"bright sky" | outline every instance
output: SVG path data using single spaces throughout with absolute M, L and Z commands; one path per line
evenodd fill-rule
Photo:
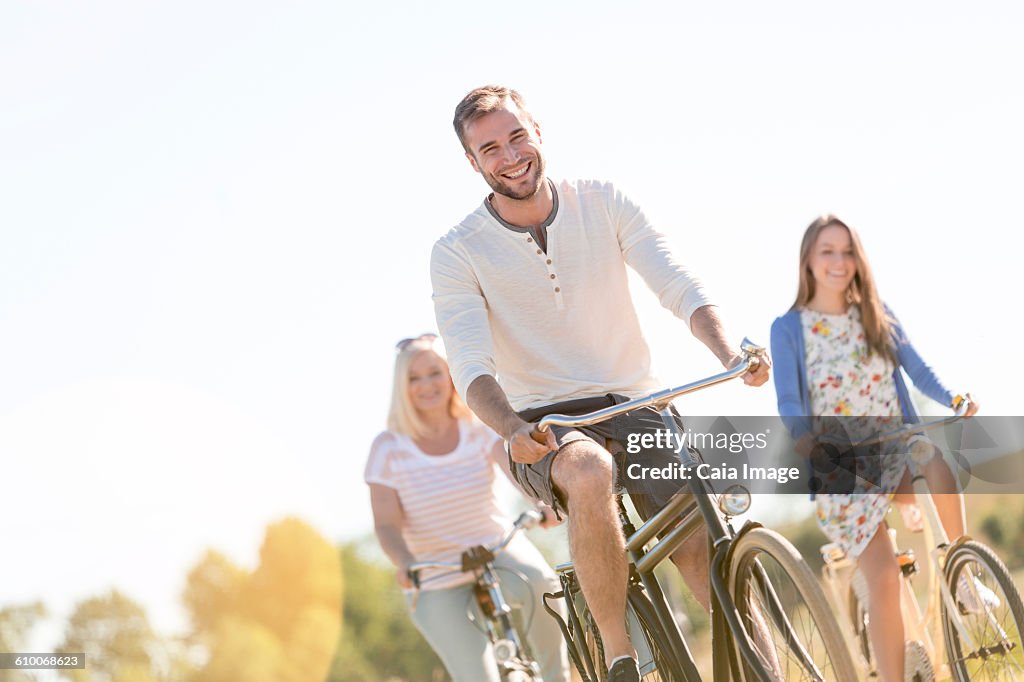
M 58 611 L 114 585 L 141 601 L 165 632 L 183 626 L 178 600 L 187 570 L 211 545 L 252 566 L 265 524 L 288 514 L 300 515 L 334 540 L 364 535 L 372 524 L 361 471 L 369 443 L 384 423 L 395 340 L 434 328 L 428 276 L 430 244 L 482 201 L 487 188 L 465 162 L 449 122 L 463 93 L 485 82 L 505 82 L 523 92 L 542 127 L 551 176 L 611 179 L 637 201 L 716 294 L 733 334 L 767 344 L 769 324 L 793 302 L 799 235 L 816 214 L 833 211 L 860 230 L 882 292 L 925 357 L 953 389 L 976 392 L 987 414 L 1024 414 L 1008 352 L 1023 329 L 1011 297 L 1019 291 L 1024 94 L 1020 84 L 1022 9 L 1018 3 L 862 3 L 840 8 L 819 3 L 629 3 L 412 3 L 388 3 L 6 3 L 0 11 L 0 531 L 4 543 L 0 604 L 41 598 Z M 718 371 L 710 356 L 640 283 L 635 294 L 661 376 L 674 385 Z M 774 392 L 729 386 L 679 404 L 684 413 L 774 414 Z

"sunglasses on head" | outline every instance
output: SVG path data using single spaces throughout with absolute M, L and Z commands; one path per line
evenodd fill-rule
M 396 343 L 395 348 L 396 352 L 400 352 L 406 349 L 411 343 L 422 340 L 431 341 L 438 339 L 438 335 L 433 333 L 425 333 L 418 336 L 403 339 Z

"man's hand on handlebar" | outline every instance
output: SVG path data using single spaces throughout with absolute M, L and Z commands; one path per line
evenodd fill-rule
M 551 451 L 557 449 L 557 443 L 553 433 L 549 430 L 544 433 L 536 432 L 533 424 L 524 422 L 516 428 L 508 439 L 511 457 L 514 462 L 526 464 L 533 464 L 539 461 Z
M 744 383 L 750 386 L 760 386 L 767 382 L 770 376 L 771 363 L 768 354 L 766 352 L 758 358 L 758 363 L 755 369 L 743 375 L 743 379 Z M 726 366 L 726 369 L 732 369 L 746 360 L 742 354 L 735 354 Z

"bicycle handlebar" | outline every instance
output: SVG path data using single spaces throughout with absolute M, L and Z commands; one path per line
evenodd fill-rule
M 696 382 L 660 391 L 616 405 L 579 416 L 571 416 L 560 414 L 553 414 L 545 416 L 538 421 L 535 427 L 535 433 L 544 433 L 552 426 L 574 427 L 591 425 L 640 408 L 652 406 L 661 410 L 677 397 L 734 379 L 747 373 L 756 371 L 762 358 L 766 356 L 766 349 L 753 343 L 745 337 L 741 345 L 743 361 L 735 367 L 726 371 Z
M 533 528 L 543 521 L 544 516 L 541 512 L 534 510 L 526 510 L 513 522 L 513 527 L 503 539 L 494 545 L 485 549 L 493 555 L 497 555 L 504 550 L 514 537 L 522 530 Z M 407 570 L 407 574 L 412 581 L 415 588 L 419 589 L 421 583 L 420 576 L 420 571 L 432 568 L 443 568 L 456 569 L 450 572 L 462 572 L 462 564 L 455 562 L 424 561 L 411 563 Z
M 854 448 L 882 443 L 908 435 L 922 433 L 928 430 L 954 423 L 964 418 L 971 404 L 971 400 L 967 398 L 962 398 L 957 406 L 953 415 L 928 422 L 909 425 L 853 443 L 848 442 L 838 438 L 827 436 L 819 436 L 820 440 L 826 443 Z

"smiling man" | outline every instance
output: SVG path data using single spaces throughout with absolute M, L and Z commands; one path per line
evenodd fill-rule
M 471 165 L 493 189 L 480 206 L 437 242 L 432 253 L 431 272 L 436 318 L 445 343 L 455 384 L 474 412 L 508 442 L 514 474 L 524 490 L 569 516 L 570 545 L 578 577 L 603 639 L 611 682 L 640 679 L 624 623 L 628 566 L 613 497 L 613 454 L 630 435 L 654 432 L 663 426 L 655 410 L 639 411 L 584 429 L 553 428 L 542 443 L 533 439 L 531 422 L 546 412 L 581 410 L 580 398 L 592 409 L 642 395 L 660 388 L 650 371 L 650 357 L 628 288 L 626 266 L 636 269 L 664 306 L 688 324 L 692 333 L 728 368 L 741 361 L 738 351 L 728 343 L 716 310 L 697 279 L 674 257 L 662 235 L 649 224 L 640 209 L 610 184 L 594 181 L 551 181 L 546 177 L 540 127 L 517 92 L 503 86 L 485 86 L 471 91 L 457 106 L 453 125 Z M 708 606 L 706 537 L 698 532 L 672 556 L 697 599 Z M 649 517 L 678 489 L 678 482 L 652 481 L 629 491 L 638 511 Z M 661 468 L 678 460 L 670 447 L 630 454 L 628 462 Z M 759 386 L 769 379 L 767 361 L 744 381 Z

